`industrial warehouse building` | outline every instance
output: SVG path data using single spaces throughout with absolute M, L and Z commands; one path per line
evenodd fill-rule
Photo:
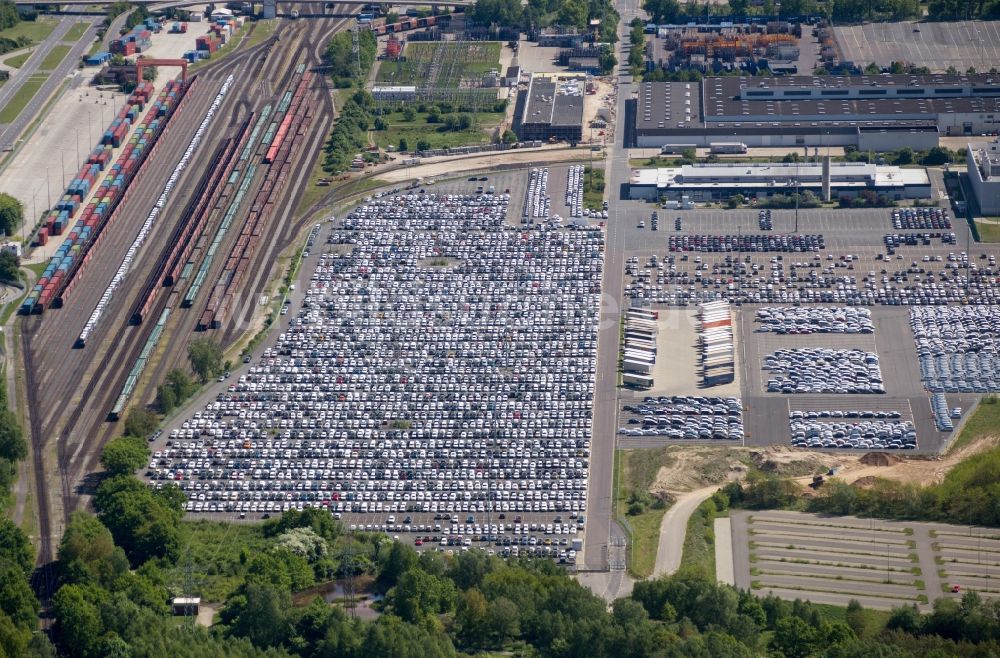
M 791 76 L 767 78 L 731 77 L 709 77 L 700 82 L 653 82 L 640 85 L 637 99 L 630 105 L 632 142 L 637 147 L 660 147 L 666 145 L 710 146 L 714 142 L 742 142 L 751 147 L 856 146 L 863 150 L 888 150 L 908 146 L 917 150 L 937 146 L 939 136 L 991 134 L 1000 129 L 1000 76 L 993 74 L 953 75 L 923 75 L 827 76 Z
M 724 200 L 736 194 L 760 198 L 777 194 L 789 194 L 799 191 L 810 190 L 821 198 L 855 197 L 864 191 L 872 191 L 895 200 L 907 198 L 927 198 L 931 196 L 931 185 L 926 171 L 921 168 L 907 169 L 863 163 L 829 163 L 828 194 L 824 190 L 824 165 L 820 163 L 797 164 L 700 164 L 669 168 L 636 169 L 631 172 L 629 187 L 629 198 L 647 200 L 688 198 L 692 201 Z
M 582 140 L 584 108 L 584 84 L 582 78 L 551 75 L 531 74 L 527 90 L 519 95 L 515 112 L 515 132 L 522 141 L 539 140 L 543 141 L 554 140 L 576 143 Z
M 967 155 L 968 173 L 969 180 L 982 214 L 991 215 L 1000 215 L 1000 138 L 992 142 L 973 142 L 968 145 Z

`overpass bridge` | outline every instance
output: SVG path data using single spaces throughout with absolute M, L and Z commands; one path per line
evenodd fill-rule
M 325 4 L 349 5 L 360 6 L 365 5 L 443 7 L 471 6 L 475 4 L 474 0 L 337 0 Z M 61 0 L 47 3 L 34 0 L 12 0 L 16 6 L 53 5 L 74 7 L 79 6 L 97 6 L 113 4 L 112 0 Z M 171 7 L 180 7 L 205 4 L 205 0 L 128 0 L 133 5 L 144 5 L 151 9 L 163 9 Z M 317 4 L 317 0 L 280 0 L 280 4 Z

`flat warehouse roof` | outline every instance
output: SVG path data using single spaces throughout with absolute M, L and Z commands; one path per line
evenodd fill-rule
M 717 120 L 737 121 L 768 120 L 774 121 L 805 120 L 831 121 L 848 117 L 870 117 L 873 121 L 877 117 L 885 120 L 902 119 L 918 119 L 944 113 L 991 113 L 1000 112 L 1000 97 L 908 98 L 857 98 L 821 99 L 805 98 L 800 100 L 778 99 L 745 100 L 719 96 L 706 98 L 704 112 L 707 123 Z
M 944 74 L 914 75 L 871 75 L 849 76 L 836 75 L 824 76 L 801 75 L 783 76 L 764 78 L 740 76 L 709 77 L 704 79 L 706 86 L 706 93 L 738 93 L 739 89 L 799 87 L 828 88 L 867 87 L 903 87 L 965 85 L 988 86 L 1000 84 L 1000 75 L 985 73 L 971 75 L 963 74 L 954 75 Z
M 522 118 L 522 124 L 549 124 L 553 126 L 581 126 L 583 121 L 584 100 L 583 89 L 580 81 L 575 79 L 565 80 L 532 76 L 527 93 L 528 97 Z

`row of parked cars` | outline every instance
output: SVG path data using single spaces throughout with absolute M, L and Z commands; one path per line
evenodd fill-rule
M 390 512 L 412 514 L 420 525 L 428 514 L 447 512 L 540 514 L 585 512 L 596 363 L 596 346 L 603 253 L 602 231 L 513 227 L 506 223 L 509 194 L 392 194 L 367 202 L 330 226 L 343 248 L 322 255 L 296 314 L 271 348 L 185 428 L 197 436 L 178 436 L 160 468 L 194 492 L 236 494 L 237 500 L 283 494 L 288 502 L 319 506 L 340 514 Z
M 734 252 L 815 252 L 825 248 L 824 235 L 759 235 L 755 234 L 743 235 L 673 234 L 668 237 L 668 247 L 670 252 L 686 252 L 691 251 L 717 253 Z
M 1000 391 L 1000 306 L 992 305 L 914 308 L 910 310 L 910 323 L 920 364 L 921 373 L 926 389 L 936 393 L 983 393 Z
M 952 229 L 952 224 L 948 210 L 936 207 L 907 207 L 894 209 L 891 211 L 892 226 L 897 229 Z
M 796 263 L 781 260 L 782 254 L 772 256 L 721 254 L 702 254 L 692 263 L 687 253 L 671 253 L 658 259 L 657 265 L 631 269 L 624 289 L 627 297 L 645 302 L 685 306 L 722 299 L 738 304 L 749 303 L 790 305 L 819 303 L 852 306 L 914 306 L 1000 304 L 1000 272 L 994 256 L 982 254 L 980 259 L 989 263 L 978 263 L 966 254 L 949 254 L 946 263 L 942 254 L 925 255 L 923 263 L 916 259 L 907 265 L 892 266 L 896 261 L 877 261 L 865 272 L 858 259 L 849 253 L 838 258 L 830 253 L 807 260 L 796 254 Z
M 828 415 L 819 420 L 790 417 L 791 444 L 796 447 L 829 449 L 838 448 L 842 449 L 891 450 L 917 449 L 917 435 L 912 422 L 899 420 L 861 420 L 854 422 L 839 420 L 828 420 Z
M 858 349 L 797 348 L 778 350 L 764 357 L 763 369 L 772 375 L 766 382 L 767 392 L 794 393 L 862 394 L 885 393 L 878 357 L 873 353 Z
M 619 433 L 624 436 L 665 436 L 672 439 L 703 440 L 743 440 L 744 432 L 741 399 L 733 397 L 698 396 L 647 396 L 642 403 L 624 405 L 622 411 L 628 416 L 627 425 L 619 428 Z
M 953 419 L 957 419 L 961 418 L 962 410 L 960 406 L 949 410 L 946 397 L 943 393 L 935 392 L 931 398 L 931 406 L 934 416 L 937 429 L 944 432 L 949 432 L 954 430 L 954 426 Z
M 548 180 L 549 172 L 547 168 L 533 168 L 530 172 L 525 194 L 525 201 L 522 213 L 522 224 L 530 223 L 530 220 L 543 220 L 548 219 L 551 213 L 551 198 L 548 193 Z
M 785 334 L 804 334 L 825 333 L 848 334 L 870 334 L 874 332 L 871 312 L 868 308 L 850 307 L 791 307 L 762 307 L 756 311 L 756 320 L 759 324 L 757 331 L 766 333 Z

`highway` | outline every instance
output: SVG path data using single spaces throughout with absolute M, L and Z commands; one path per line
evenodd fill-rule
M 31 122 L 37 118 L 48 99 L 55 93 L 71 72 L 75 71 L 80 59 L 89 47 L 96 35 L 96 28 L 91 17 L 83 17 L 75 14 L 63 17 L 49 36 L 37 46 L 31 56 L 12 78 L 0 88 L 0 107 L 4 107 L 20 90 L 24 83 L 37 71 L 51 49 L 60 42 L 75 23 L 85 20 L 91 23 L 83 37 L 73 44 L 72 48 L 55 70 L 49 73 L 45 82 L 12 123 L 0 126 L 0 146 L 4 150 L 14 147 L 18 138 Z
M 248 115 L 284 92 L 297 64 L 317 65 L 325 42 L 348 21 L 322 19 L 281 23 L 275 37 L 250 49 L 240 49 L 203 69 L 179 113 L 172 118 L 142 176 L 135 180 L 116 224 L 95 253 L 63 308 L 24 319 L 22 349 L 31 415 L 29 420 L 39 515 L 39 563 L 44 564 L 55 558 L 55 548 L 69 514 L 81 505 L 89 491 L 89 474 L 99 470 L 99 453 L 105 441 L 121 433 L 121 424 L 107 422 L 107 415 L 155 321 L 129 327 L 128 315 L 164 250 L 179 219 L 218 147 Z M 73 343 L 109 282 L 225 78 L 232 73 L 237 81 L 219 110 L 189 166 L 176 185 L 167 208 L 161 214 L 119 291 L 112 299 L 94 336 L 83 349 L 73 349 Z M 291 243 L 299 228 L 293 225 L 294 196 L 311 170 L 311 160 L 321 147 L 333 112 L 328 93 L 320 96 L 306 147 L 296 154 L 298 164 L 276 207 L 284 209 L 269 220 L 266 241 L 258 248 L 253 269 L 258 274 L 239 295 L 255 301 L 279 253 Z M 190 309 L 176 309 L 132 400 L 134 404 L 153 402 L 156 386 L 171 368 L 187 365 L 186 347 L 210 291 L 209 284 Z M 249 209 L 243 205 L 219 253 L 228 254 Z M 241 333 L 236 319 L 209 336 L 230 340 Z M 226 259 L 217 257 L 206 281 L 215 282 Z M 167 294 L 162 292 L 150 316 L 157 317 L 167 302 Z M 222 215 L 218 211 L 210 218 L 205 232 L 212 235 Z

